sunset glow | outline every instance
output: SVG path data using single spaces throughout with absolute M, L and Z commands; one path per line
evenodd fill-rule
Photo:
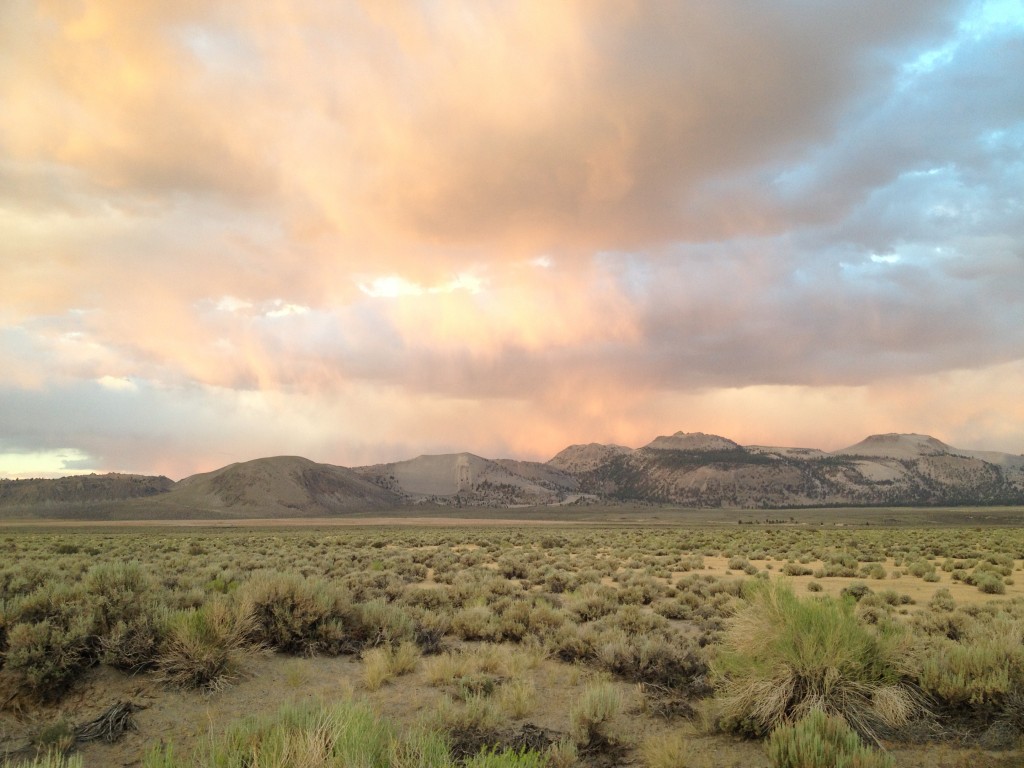
M 1024 454 L 1024 76 L 1024 2 L 613 3 L 595 2 L 220 2 L 11 0 L 0 9 L 0 478 L 126 470 L 180 477 L 261 456 L 288 454 L 349 466 L 464 449 L 483 456 L 545 460 L 572 442 L 638 445 L 678 430 L 718 433 L 739 442 L 838 449 L 875 432 L 924 432 L 956 446 Z

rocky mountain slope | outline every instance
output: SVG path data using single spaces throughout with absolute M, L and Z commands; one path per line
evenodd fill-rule
M 725 438 L 700 434 L 675 433 L 628 453 L 605 451 L 603 459 L 571 472 L 583 491 L 614 499 L 659 502 L 698 507 L 776 508 L 795 506 L 1011 504 L 1024 503 L 1024 458 L 999 453 L 984 458 L 923 435 L 874 435 L 855 445 L 830 453 L 804 448 L 743 447 Z M 561 453 L 551 461 L 563 466 L 565 459 Z M 591 447 L 589 455 L 603 455 Z
M 425 455 L 406 461 L 355 468 L 356 472 L 378 485 L 403 497 L 411 502 L 476 506 L 502 506 L 552 504 L 563 500 L 566 494 L 577 490 L 578 482 L 557 468 L 540 463 L 502 459 L 490 460 L 468 453 L 457 454 Z

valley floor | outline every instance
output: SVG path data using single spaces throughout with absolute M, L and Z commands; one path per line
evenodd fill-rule
M 530 737 L 539 747 L 573 739 L 577 705 L 596 687 L 611 686 L 619 703 L 601 726 L 608 741 L 600 749 L 580 748 L 577 765 L 668 767 L 656 745 L 676 744 L 690 766 L 770 767 L 764 741 L 713 728 L 716 697 L 680 673 L 638 668 L 634 663 L 651 637 L 703 660 L 728 643 L 733 620 L 749 599 L 741 582 L 781 581 L 801 598 L 857 596 L 857 618 L 866 625 L 893 620 L 910 632 L 908 671 L 936 697 L 935 721 L 882 735 L 897 767 L 1000 768 L 1024 764 L 1023 732 L 995 682 L 971 689 L 992 671 L 1013 687 L 1024 668 L 1024 529 L 979 524 L 966 527 L 930 522 L 946 512 L 872 511 L 873 526 L 856 510 L 840 525 L 821 525 L 811 517 L 835 510 L 793 512 L 794 522 L 739 525 L 724 518 L 681 526 L 673 516 L 707 512 L 646 509 L 646 524 L 605 518 L 567 525 L 564 520 L 509 521 L 500 517 L 356 520 L 191 522 L 181 525 L 37 524 L 0 527 L 0 623 L 7 662 L 0 672 L 0 753 L 17 760 L 53 747 L 72 750 L 90 767 L 153 765 L 145 755 L 170 743 L 181 765 L 205 765 L 203 756 L 231 725 L 249 716 L 274 716 L 285 702 L 364 700 L 402 731 L 423 725 L 444 731 L 456 746 L 480 732 L 505 741 Z M 236 662 L 209 691 L 168 685 L 159 631 L 149 670 L 130 675 L 96 657 L 67 679 L 67 689 L 42 700 L 27 682 L 40 663 L 16 654 L 14 624 L 31 622 L 29 606 L 49 605 L 51 625 L 62 619 L 58 596 L 78 611 L 124 599 L 126 582 L 139 594 L 181 617 L 214 604 L 237 605 L 254 600 L 254 584 L 270 579 L 344 596 L 339 620 L 359 646 L 310 647 L 312 654 L 239 645 Z M 949 680 L 933 680 L 925 670 L 932 654 L 959 654 L 980 643 L 998 645 L 1003 635 L 1018 639 L 960 686 L 986 704 L 958 714 Z M 136 704 L 135 726 L 114 743 L 73 741 L 74 726 L 95 718 L 119 700 Z M 432 626 L 440 628 L 439 644 L 414 650 L 406 668 L 376 673 L 376 663 Z M 1004 524 L 1020 510 L 994 513 Z M 117 641 L 101 638 L 102 649 Z

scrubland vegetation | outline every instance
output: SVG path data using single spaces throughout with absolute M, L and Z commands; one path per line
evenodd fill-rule
M 1024 731 L 1024 597 L 1020 577 L 1024 532 L 1018 529 L 828 530 L 781 526 L 640 529 L 633 527 L 413 528 L 351 529 L 0 532 L 0 766 L 99 766 L 113 760 L 156 768 L 184 766 L 585 766 L 590 765 L 794 767 L 928 765 L 938 750 L 947 750 L 953 765 L 1019 765 Z M 248 705 L 249 716 L 209 721 L 197 735 L 188 710 L 215 712 L 219 701 L 281 659 L 293 659 L 275 696 Z M 147 711 L 107 708 L 144 687 L 182 707 L 178 732 L 147 732 Z M 316 666 L 331 659 L 349 660 L 346 668 Z M 98 733 L 115 746 L 93 742 Z

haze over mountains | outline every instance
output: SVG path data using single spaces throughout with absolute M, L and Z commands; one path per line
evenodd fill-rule
M 923 434 L 880 434 L 831 453 L 816 449 L 740 445 L 722 436 L 679 432 L 657 438 L 641 448 L 597 444 L 571 445 L 546 462 L 489 459 L 466 453 L 420 456 L 406 461 L 351 468 L 316 463 L 300 457 L 283 456 L 238 463 L 175 482 L 163 477 L 111 474 L 47 480 L 0 481 L 0 518 L 229 518 L 330 516 L 419 505 L 503 507 L 628 502 L 749 509 L 845 505 L 967 505 L 1024 504 L 1024 456 L 956 448 Z

